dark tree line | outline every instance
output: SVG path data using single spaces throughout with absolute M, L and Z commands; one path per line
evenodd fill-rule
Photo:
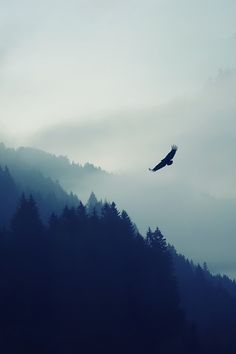
M 178 291 L 180 295 L 181 304 L 185 311 L 186 317 L 190 323 L 194 323 L 198 331 L 198 335 L 199 343 L 201 343 L 200 352 L 205 354 L 212 353 L 219 353 L 236 354 L 236 348 L 236 282 L 231 280 L 227 277 L 218 275 L 214 277 L 208 270 L 206 263 L 202 266 L 194 264 L 183 256 L 177 254 L 173 247 L 168 247 L 171 252 L 177 279 Z
M 195 266 L 169 246 L 158 228 L 153 232 L 149 229 L 145 238 L 140 235 L 125 211 L 119 212 L 114 204 L 97 202 L 96 197 L 92 194 L 86 207 L 81 203 L 76 207 L 65 207 L 60 214 L 52 213 L 47 224 L 42 223 L 34 197 L 22 195 L 9 227 L 0 229 L 0 353 L 9 354 L 55 354 L 73 353 L 90 354 L 163 354 L 181 353 L 185 354 L 198 353 L 235 354 L 236 314 L 236 285 L 226 277 L 213 277 L 205 267 Z
M 26 198 L 23 194 L 11 223 L 9 230 L 2 230 L 0 241 L 0 275 L 1 279 L 0 298 L 0 353 L 36 353 L 131 354 L 174 353 L 177 349 L 182 353 L 191 353 L 195 338 L 190 327 L 186 325 L 183 312 L 180 308 L 179 300 L 170 253 L 168 251 L 166 241 L 158 229 L 153 232 L 149 229 L 146 240 L 139 235 L 126 212 L 119 213 L 114 203 L 103 205 L 100 217 L 94 212 L 88 214 L 85 207 L 82 203 L 76 208 L 65 207 L 60 215 L 52 214 L 47 227 L 42 224 L 35 201 L 32 197 Z

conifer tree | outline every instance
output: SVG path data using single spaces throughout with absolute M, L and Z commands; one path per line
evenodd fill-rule
M 86 207 L 88 215 L 91 215 L 96 208 L 98 201 L 94 193 L 95 192 L 91 192 L 90 196 L 87 202 Z
M 17 210 L 11 221 L 11 229 L 14 235 L 22 239 L 22 241 L 25 239 L 32 239 L 38 237 L 42 234 L 43 230 L 43 226 L 39 216 L 38 210 L 35 202 L 31 194 L 29 198 L 26 198 L 24 194 L 22 194 Z

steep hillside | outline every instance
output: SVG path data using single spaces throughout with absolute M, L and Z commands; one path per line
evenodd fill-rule
M 77 196 L 71 193 L 69 194 L 62 188 L 58 181 L 54 181 L 49 177 L 45 177 L 36 167 L 32 167 L 24 161 L 17 157 L 17 155 L 14 149 L 7 149 L 1 145 L 0 150 L 0 198 L 1 202 L 0 211 L 0 223 L 4 225 L 8 223 L 16 207 L 19 196 L 23 193 L 26 195 L 32 194 L 37 202 L 43 219 L 46 221 L 52 211 L 61 212 L 65 205 L 72 206 L 76 206 L 79 204 L 79 200 Z
M 95 185 L 98 190 L 100 185 L 105 185 L 107 181 L 111 179 L 112 175 L 104 171 L 100 167 L 96 167 L 88 162 L 83 166 L 77 163 L 70 162 L 68 158 L 64 156 L 56 156 L 38 149 L 27 147 L 21 147 L 17 149 L 7 148 L 2 142 L 0 145 L 0 165 L 7 165 L 11 170 L 13 175 L 16 176 L 20 183 L 24 185 L 28 183 L 27 179 L 25 182 L 25 170 L 41 172 L 44 176 L 49 177 L 55 181 L 58 180 L 63 187 L 67 192 L 74 191 L 82 199 L 87 200 Z M 22 167 L 24 171 L 22 178 Z

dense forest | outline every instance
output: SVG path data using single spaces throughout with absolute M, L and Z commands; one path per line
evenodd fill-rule
M 1 224 L 0 235 L 0 353 L 7 354 L 77 353 L 86 354 L 142 354 L 203 353 L 236 354 L 236 283 L 225 276 L 213 276 L 205 265 L 197 265 L 177 253 L 174 247 L 168 244 L 158 227 L 153 232 L 150 228 L 144 238 L 125 211 L 120 212 L 114 203 L 100 202 L 92 192 L 86 206 L 74 195 L 68 195 L 60 186 L 52 180 L 40 175 L 38 189 L 34 193 L 33 188 L 25 189 L 13 176 L 7 166 L 0 168 L 0 195 L 1 199 L 0 220 Z
M 23 194 L 9 229 L 1 232 L 1 318 L 0 323 L 2 336 L 0 344 L 4 353 L 116 353 L 155 353 L 159 351 L 169 352 L 178 346 L 182 350 L 190 337 L 179 302 L 171 261 L 164 238 L 158 230 L 154 232 L 149 231 L 145 240 L 136 232 L 126 212 L 119 213 L 114 203 L 103 205 L 100 218 L 94 213 L 88 214 L 85 207 L 81 204 L 76 208 L 65 207 L 61 215 L 52 214 L 47 227 L 41 222 L 36 204 L 32 196 L 26 198 Z

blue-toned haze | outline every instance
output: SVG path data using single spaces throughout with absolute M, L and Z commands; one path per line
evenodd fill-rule
M 98 197 L 116 198 L 119 208 L 126 208 L 142 231 L 149 225 L 159 225 L 170 242 L 186 255 L 198 261 L 207 261 L 212 271 L 221 271 L 236 277 L 235 249 L 236 245 L 235 209 L 236 205 L 236 171 L 235 162 L 236 140 L 236 2 L 215 0 L 196 1 L 190 0 L 134 0 L 68 1 L 43 0 L 39 1 L 0 1 L 0 139 L 9 146 L 27 145 L 43 149 L 53 153 L 66 155 L 74 161 L 83 163 L 89 161 L 105 169 L 121 174 L 121 182 L 117 190 Z M 166 154 L 173 143 L 180 146 L 173 165 L 157 174 L 149 174 L 148 168 L 153 166 Z

